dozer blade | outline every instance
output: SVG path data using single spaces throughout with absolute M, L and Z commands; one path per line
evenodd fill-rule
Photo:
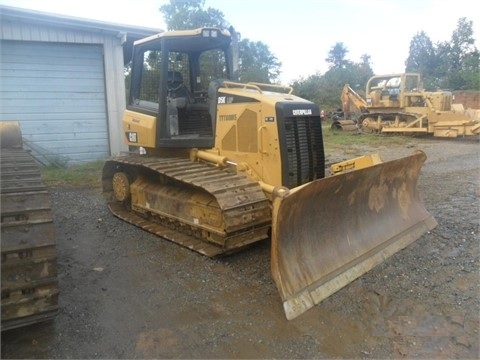
M 293 319 L 354 280 L 387 258 L 405 247 L 436 226 L 437 222 L 428 212 L 422 203 L 416 188 L 418 177 L 427 155 L 419 151 L 407 157 L 375 165 L 370 167 L 315 181 L 278 195 L 273 203 L 272 238 L 272 275 L 281 295 L 287 320 Z

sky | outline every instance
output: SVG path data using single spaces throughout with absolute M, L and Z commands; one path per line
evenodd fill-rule
M 346 59 L 360 63 L 362 54 L 370 55 L 371 66 L 375 74 L 400 73 L 404 71 L 411 40 L 419 31 L 424 31 L 433 43 L 450 40 L 460 18 L 464 17 L 473 22 L 475 45 L 479 49 L 480 27 L 480 12 L 471 0 L 265 0 L 205 0 L 204 8 L 212 7 L 222 12 L 225 18 L 240 33 L 242 38 L 265 43 L 282 64 L 280 79 L 284 84 L 318 73 L 323 74 L 329 69 L 325 58 L 336 43 L 341 42 L 347 50 Z M 167 30 L 162 15 L 159 10 L 160 6 L 170 1 L 164 0 L 0 0 L 1 5 L 9 6 L 112 23 L 162 29 Z

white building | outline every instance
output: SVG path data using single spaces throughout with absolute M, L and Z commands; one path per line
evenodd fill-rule
M 31 148 L 34 155 L 48 154 L 50 158 L 58 158 L 71 164 L 106 158 L 126 150 L 121 131 L 121 120 L 125 104 L 124 65 L 130 60 L 133 41 L 160 32 L 160 29 L 142 28 L 102 22 L 9 7 L 0 6 L 0 121 L 20 121 L 25 146 Z

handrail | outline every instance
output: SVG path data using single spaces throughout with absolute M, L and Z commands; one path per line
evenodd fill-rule
M 241 83 L 229 81 L 224 81 L 223 83 L 227 88 L 230 87 L 234 88 L 233 87 L 246 89 L 247 88 L 258 91 L 261 95 L 262 91 L 258 86 L 248 83 Z
M 290 94 L 292 94 L 293 90 L 293 88 L 289 86 L 279 85 L 273 84 L 269 84 L 254 82 L 243 83 L 228 81 L 224 81 L 223 83 L 225 87 L 239 88 L 255 90 L 257 91 L 261 94 L 266 90 L 269 88 L 274 89 L 282 89 L 281 93 Z M 272 90 L 275 92 L 279 92 L 280 91 L 276 91 Z
M 260 153 L 264 154 L 264 155 L 268 154 L 263 148 L 263 139 L 262 130 L 268 128 L 264 125 L 258 128 L 258 134 L 260 146 Z
M 247 84 L 252 84 L 257 86 L 260 88 L 266 88 L 281 89 L 283 90 L 282 93 L 291 94 L 292 94 L 293 90 L 293 88 L 289 86 L 274 84 L 270 84 L 254 82 L 250 82 Z

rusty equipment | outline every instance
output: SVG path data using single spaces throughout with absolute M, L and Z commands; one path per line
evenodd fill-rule
M 364 99 L 347 84 L 345 85 L 341 95 L 345 119 L 332 122 L 332 129 L 349 131 L 360 129 L 364 132 L 408 134 L 430 134 L 436 137 L 477 136 L 480 132 L 480 109 L 464 109 L 462 104 L 453 104 L 452 92 L 446 91 L 426 92 L 423 87 L 420 73 L 403 73 L 399 74 L 377 75 L 369 79 L 366 86 L 366 99 Z M 357 110 L 352 112 L 352 108 Z
M 58 288 L 56 256 L 55 232 L 49 194 L 41 179 L 39 168 L 34 159 L 22 146 L 22 136 L 19 122 L 1 121 L 0 126 L 1 156 L 1 290 L 1 331 L 7 330 L 53 319 L 58 312 Z

